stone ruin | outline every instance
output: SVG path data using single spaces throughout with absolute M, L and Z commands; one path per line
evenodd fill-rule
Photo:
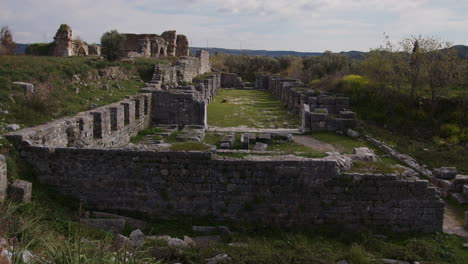
M 69 117 L 58 119 L 36 127 L 24 129 L 7 134 L 6 138 L 16 145 L 24 159 L 31 164 L 40 182 L 61 192 L 79 199 L 89 207 L 99 210 L 142 213 L 149 216 L 169 218 L 182 215 L 209 216 L 221 221 L 228 220 L 239 220 L 277 226 L 298 227 L 313 227 L 321 225 L 337 225 L 354 230 L 368 228 L 398 232 L 433 232 L 442 230 L 444 204 L 433 187 L 428 186 L 428 181 L 415 178 L 402 178 L 396 174 L 348 173 L 341 170 L 337 160 L 329 157 L 318 159 L 290 156 L 273 156 L 260 159 L 239 159 L 216 156 L 216 149 L 205 151 L 166 151 L 128 148 L 129 139 L 143 129 L 151 127 L 183 128 L 179 136 L 183 140 L 190 140 L 194 137 L 203 138 L 206 125 L 206 107 L 219 90 L 224 81 L 221 73 L 209 73 L 188 85 L 169 84 L 163 88 L 151 84 L 141 90 L 141 94 L 116 103 L 104 106 Z M 291 86 L 275 86 L 283 81 L 268 77 L 267 81 L 275 84 L 266 86 L 293 109 L 304 116 L 302 103 L 310 102 L 308 94 L 290 92 Z M 256 136 L 244 134 L 245 142 L 256 144 L 273 135 Z M 226 147 L 233 145 L 233 138 L 228 136 L 222 139 Z M 318 104 L 318 107 L 338 108 L 336 99 L 334 104 Z M 264 149 L 263 144 L 258 144 L 258 149 Z M 170 71 L 178 71 L 175 65 Z M 3 169 L 0 162 L 0 176 Z
M 175 30 L 164 31 L 161 35 L 153 34 L 142 34 L 124 33 L 125 39 L 122 50 L 126 57 L 160 57 L 164 56 L 189 57 L 189 43 L 187 37 L 181 34 L 177 35 Z M 70 26 L 66 24 L 62 24 L 59 28 L 54 38 L 52 55 L 61 57 L 74 56 L 101 56 L 101 46 L 96 44 L 88 44 L 85 42 L 78 39 L 73 39 L 73 35 Z M 204 68 L 205 72 L 211 70 L 208 68 Z
M 257 76 L 255 88 L 260 89 L 264 89 L 268 90 L 291 110 L 299 115 L 302 121 L 301 130 L 304 132 L 310 132 L 327 131 L 331 132 L 340 131 L 344 132 L 351 128 L 355 127 L 356 123 L 356 117 L 355 113 L 349 110 L 349 98 L 339 95 L 331 95 L 324 92 L 316 92 L 306 88 L 299 80 L 275 76 Z
M 125 39 L 123 50 L 127 57 L 157 57 L 164 56 L 189 57 L 189 45 L 187 37 L 184 35 L 177 35 L 175 30 L 163 32 L 161 35 L 153 34 L 135 34 L 125 33 L 126 41 Z
M 72 31 L 70 27 L 66 24 L 62 24 L 57 31 L 54 38 L 52 55 L 60 57 L 75 56 L 101 56 L 101 46 L 94 44 L 88 44 L 85 42 L 78 39 L 73 39 Z

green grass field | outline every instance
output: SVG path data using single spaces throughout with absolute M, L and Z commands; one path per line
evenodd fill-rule
M 256 128 L 297 128 L 300 124 L 296 114 L 289 111 L 282 103 L 275 99 L 273 95 L 267 91 L 253 90 L 229 89 L 222 89 L 215 98 L 208 106 L 208 124 L 212 126 L 223 127 L 235 127 L 242 126 Z M 224 98 L 228 102 L 221 103 Z

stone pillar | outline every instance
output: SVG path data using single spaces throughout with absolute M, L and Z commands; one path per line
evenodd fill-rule
M 7 179 L 7 169 L 5 157 L 2 155 L 0 155 L 0 202 L 4 201 L 6 197 L 7 191 L 8 182 Z
M 176 41 L 176 31 L 174 30 L 170 30 L 172 31 L 166 31 L 161 34 L 163 35 L 161 35 L 168 44 L 167 49 L 167 56 L 176 56 L 176 46 L 177 48 Z
M 211 67 L 209 57 L 209 53 L 206 51 L 202 50 L 198 50 L 196 56 L 197 57 L 198 57 L 200 61 L 199 72 L 198 74 L 202 74 L 211 71 Z
M 189 56 L 189 43 L 187 37 L 184 35 L 177 35 L 176 46 L 176 56 L 179 57 L 185 56 Z
M 66 24 L 62 24 L 58 30 L 54 38 L 53 56 L 65 57 L 68 56 L 74 56 L 74 47 L 72 37 L 72 31 L 70 27 Z

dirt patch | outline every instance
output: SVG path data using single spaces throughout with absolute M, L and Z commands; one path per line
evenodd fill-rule
M 293 141 L 297 143 L 317 150 L 323 152 L 338 152 L 342 151 L 342 150 L 330 144 L 320 141 L 309 136 L 302 136 L 296 135 L 292 137 Z
M 450 208 L 446 207 L 445 209 L 444 216 L 443 227 L 443 231 L 448 234 L 454 234 L 463 237 L 468 238 L 468 231 L 463 228 L 463 223 L 459 223 L 461 222 L 457 219 L 455 212 L 453 212 Z

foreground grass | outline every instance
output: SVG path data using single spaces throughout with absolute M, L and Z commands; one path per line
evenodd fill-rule
M 141 219 L 146 221 L 151 225 L 143 232 L 148 235 L 168 235 L 182 239 L 184 235 L 193 236 L 201 235 L 191 230 L 191 225 L 227 225 L 235 234 L 223 237 L 222 241 L 205 247 L 188 248 L 180 251 L 174 250 L 155 260 L 151 254 L 153 248 L 162 245 L 148 241 L 131 256 L 121 251 L 115 251 L 110 246 L 113 234 L 83 227 L 76 222 L 81 213 L 89 208 L 82 208 L 77 200 L 62 195 L 40 184 L 32 175 L 32 171 L 27 164 L 19 160 L 17 155 L 10 155 L 10 165 L 15 177 L 32 181 L 34 188 L 32 202 L 24 205 L 18 205 L 11 203 L 0 204 L 0 236 L 10 239 L 16 238 L 15 253 L 27 248 L 36 256 L 49 263 L 141 263 L 202 263 L 218 254 L 229 254 L 233 263 L 333 263 L 345 259 L 350 263 L 379 263 L 372 260 L 386 258 L 427 263 L 466 263 L 468 259 L 468 251 L 461 246 L 468 240 L 445 234 L 384 234 L 386 237 L 370 231 L 350 232 L 342 230 L 338 227 L 307 229 L 280 229 L 276 227 L 238 221 L 232 222 L 220 222 L 211 217 L 181 217 L 170 219 L 155 219 L 139 215 Z M 241 246 L 229 246 L 232 242 L 241 243 Z M 83 239 L 91 241 L 92 244 L 81 243 Z M 123 234 L 128 235 L 130 229 Z
M 232 89 L 221 89 L 217 96 L 208 106 L 208 124 L 212 126 L 225 127 L 233 127 L 242 126 L 256 128 L 297 128 L 299 125 L 299 121 L 296 115 L 288 111 L 286 107 L 280 102 L 279 103 L 269 91 Z M 221 103 L 224 98 L 228 102 Z
M 1 56 L 0 63 L 0 103 L 2 110 L 9 110 L 8 114 L 0 113 L 0 124 L 15 123 L 26 126 L 38 125 L 52 119 L 74 114 L 81 111 L 87 110 L 90 104 L 101 106 L 120 100 L 129 95 L 137 94 L 144 85 L 144 81 L 149 81 L 156 63 L 168 63 L 164 60 L 142 59 L 136 60 L 134 64 L 119 62 L 109 62 L 100 59 L 87 57 L 45 57 L 23 56 Z M 18 87 L 11 84 L 15 81 L 29 82 L 35 85 L 37 90 L 34 96 L 27 98 L 23 95 L 23 91 Z M 98 71 L 109 69 L 116 66 L 123 74 L 116 75 L 112 78 L 100 78 Z

